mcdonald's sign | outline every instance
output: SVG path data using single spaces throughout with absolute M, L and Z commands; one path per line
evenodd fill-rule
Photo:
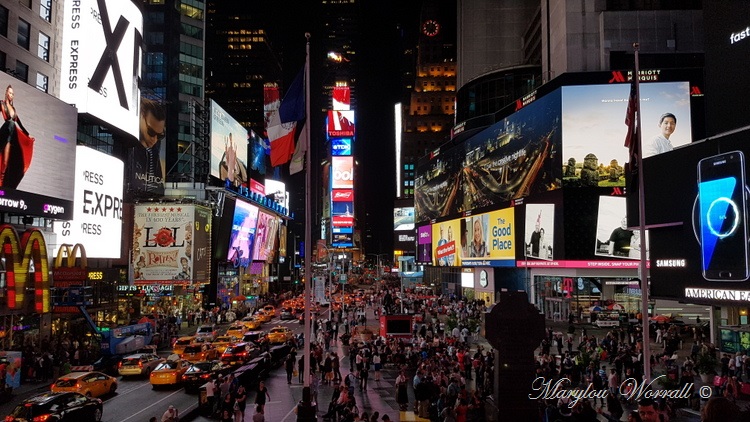
M 0 242 L 6 262 L 7 300 L 8 309 L 22 309 L 25 297 L 26 284 L 29 280 L 29 272 L 32 261 L 35 267 L 33 276 L 35 312 L 40 313 L 50 312 L 50 288 L 49 267 L 46 242 L 41 231 L 37 229 L 26 230 L 20 238 L 14 227 L 3 224 L 0 228 Z
M 72 284 L 83 285 L 85 280 L 87 280 L 87 258 L 85 249 L 83 245 L 79 243 L 74 245 L 66 244 L 61 245 L 57 252 L 53 268 L 53 278 L 55 287 L 64 287 L 60 282 L 69 282 L 66 284 Z M 80 261 L 80 266 L 76 267 L 76 263 L 78 252 L 81 254 Z

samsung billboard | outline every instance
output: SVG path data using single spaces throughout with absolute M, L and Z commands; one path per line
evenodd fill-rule
M 78 0 L 64 2 L 63 10 L 62 53 L 62 74 L 60 92 L 60 100 L 76 105 L 80 113 L 88 113 L 117 128 L 137 138 L 139 129 L 140 76 L 143 39 L 143 20 L 141 11 L 135 2 L 127 0 Z

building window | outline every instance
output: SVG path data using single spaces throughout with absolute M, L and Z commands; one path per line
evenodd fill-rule
M 0 35 L 7 37 L 8 29 L 8 21 L 9 9 L 5 7 L 1 6 L 0 7 Z
M 36 86 L 38 89 L 44 92 L 48 92 L 48 78 L 47 76 L 40 73 L 37 73 Z
M 39 33 L 38 52 L 38 56 L 45 61 L 49 62 L 49 49 L 50 37 L 41 32 Z
M 39 13 L 40 17 L 48 22 L 51 22 L 51 6 L 52 0 L 40 0 L 40 8 Z
M 6 68 L 6 53 L 2 51 L 0 51 L 0 71 L 4 71 Z
M 29 68 L 28 65 L 20 61 L 16 61 L 16 77 L 24 82 L 28 82 L 28 72 Z
M 27 50 L 29 50 L 30 44 L 30 27 L 29 23 L 19 18 L 18 25 L 18 30 L 17 41 L 18 45 L 22 47 Z

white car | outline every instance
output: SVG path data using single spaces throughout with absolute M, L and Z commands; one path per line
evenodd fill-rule
M 202 340 L 207 342 L 211 342 L 215 339 L 218 334 L 218 331 L 215 325 L 201 325 L 197 330 L 195 336 L 196 340 Z

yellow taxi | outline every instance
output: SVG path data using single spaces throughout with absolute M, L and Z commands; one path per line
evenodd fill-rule
M 214 348 L 220 351 L 222 350 L 231 344 L 237 341 L 234 337 L 223 335 L 224 336 L 219 336 L 215 338 L 213 342 L 210 343 L 212 348 Z
M 173 346 L 173 354 L 180 355 L 183 353 L 185 347 L 191 345 L 196 339 L 192 336 L 184 336 L 186 337 L 181 337 L 176 340 Z
M 273 317 L 274 315 L 275 317 L 276 309 L 273 305 L 267 305 L 263 307 L 263 309 L 266 313 L 270 313 Z
M 259 329 L 262 323 L 262 321 L 258 318 L 254 316 L 246 316 L 239 322 L 248 330 L 255 330 Z
M 97 397 L 116 392 L 117 386 L 117 382 L 116 378 L 107 375 L 99 372 L 72 372 L 61 377 L 52 385 L 51 390 L 53 393 L 62 392 L 76 392 L 84 395 L 88 397 Z
M 226 336 L 230 336 L 238 341 L 242 338 L 244 334 L 247 330 L 243 324 L 238 323 L 232 325 L 227 329 Z
M 178 358 L 175 360 L 173 354 L 169 359 L 163 362 L 152 371 L 149 378 L 153 389 L 155 389 L 159 386 L 170 385 L 176 385 L 180 383 L 182 375 L 187 371 L 191 364 L 188 360 Z
M 271 313 L 267 312 L 264 310 L 258 310 L 255 315 L 257 319 L 258 319 L 262 322 L 270 322 L 272 319 L 274 315 Z
M 213 360 L 218 358 L 220 354 L 219 350 L 209 345 L 206 347 L 196 344 L 185 347 L 181 358 L 190 362 L 208 361 Z
M 293 335 L 292 331 L 288 327 L 278 326 L 271 329 L 267 336 L 269 343 L 273 344 L 280 343 L 284 343 L 289 340 L 292 339 Z

